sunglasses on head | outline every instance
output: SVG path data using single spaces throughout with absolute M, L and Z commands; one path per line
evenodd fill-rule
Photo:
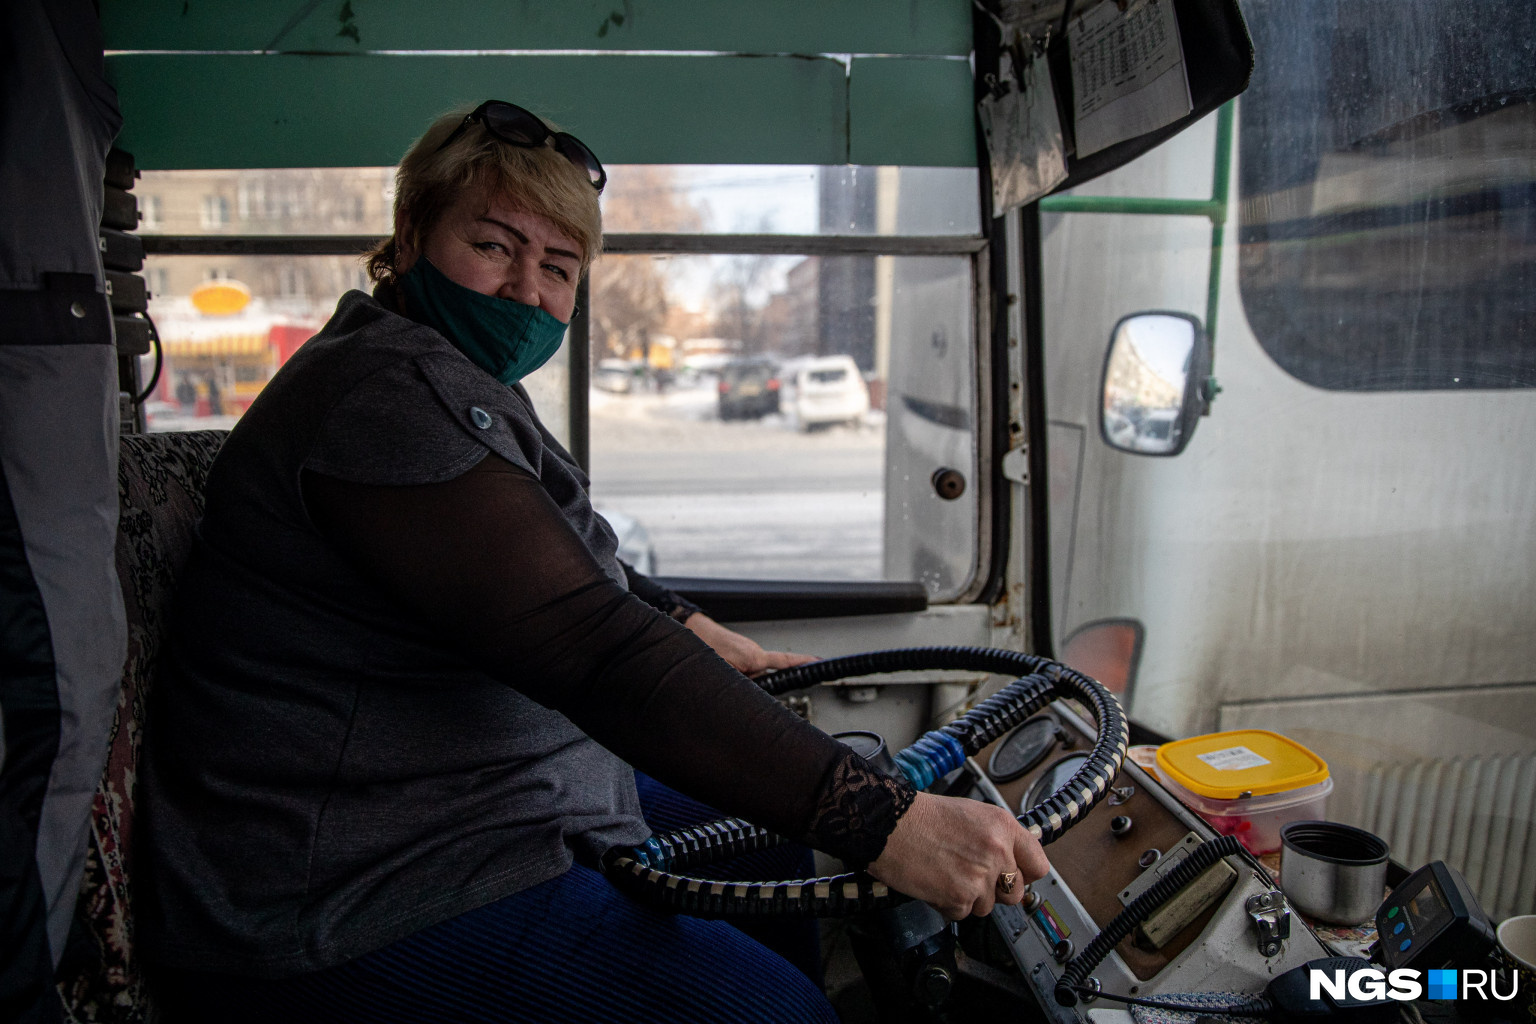
M 606 182 L 606 173 L 596 155 L 582 142 L 568 133 L 551 131 L 539 117 L 526 109 L 505 101 L 490 100 L 483 103 L 466 116 L 434 153 L 442 151 L 456 139 L 473 123 L 480 122 L 497 139 L 516 146 L 532 148 L 549 144 L 574 165 L 585 172 L 594 188 L 601 191 Z

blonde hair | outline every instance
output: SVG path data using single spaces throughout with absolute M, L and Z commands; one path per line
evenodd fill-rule
M 580 245 L 583 255 L 581 269 L 584 273 L 602 249 L 602 230 L 598 195 L 587 175 L 551 146 L 522 147 L 500 141 L 480 125 L 471 125 L 440 153 L 439 147 L 473 109 L 467 107 L 440 116 L 410 148 L 397 170 L 394 209 L 397 232 L 403 223 L 409 231 L 411 248 L 419 254 L 427 236 L 446 212 L 466 191 L 484 196 L 506 195 L 520 208 L 548 219 Z M 399 240 L 394 233 L 365 255 L 368 274 L 376 283 L 394 281 Z M 560 129 L 546 121 L 552 131 Z

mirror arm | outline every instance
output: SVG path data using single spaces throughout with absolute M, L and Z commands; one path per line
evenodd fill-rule
M 1212 402 L 1223 390 L 1214 375 L 1206 377 L 1202 383 L 1200 391 L 1203 402 L 1201 416 L 1209 416 Z

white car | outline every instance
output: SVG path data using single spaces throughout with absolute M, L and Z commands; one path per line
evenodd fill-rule
M 609 358 L 600 360 L 592 374 L 592 384 L 596 388 L 614 393 L 627 394 L 634 390 L 634 383 L 637 373 L 637 364 L 627 360 Z
M 800 429 L 809 430 L 817 426 L 838 423 L 861 424 L 870 407 L 868 389 L 854 360 L 849 355 L 833 355 L 797 360 L 785 367 L 783 375 L 790 392 L 784 399 L 788 411 L 792 412 Z

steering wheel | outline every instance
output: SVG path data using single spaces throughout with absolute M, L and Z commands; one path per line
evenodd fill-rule
M 1098 733 L 1087 759 L 1065 784 L 1017 818 L 1043 845 L 1055 841 L 1107 795 L 1125 757 L 1129 741 L 1128 722 L 1116 698 L 1098 682 L 1056 661 L 1016 652 L 980 647 L 924 647 L 882 651 L 820 661 L 778 672 L 759 680 L 766 692 L 776 695 L 847 677 L 910 670 L 968 670 L 1015 676 L 1011 683 L 955 721 L 928 733 L 894 756 L 899 769 L 919 791 L 955 769 L 994 740 L 1056 699 L 1076 699 L 1091 713 Z M 614 848 L 603 857 L 602 868 L 617 885 L 644 899 L 692 916 L 843 916 L 891 906 L 909 899 L 864 872 L 781 882 L 733 882 L 699 878 L 684 873 L 689 868 L 784 843 L 785 839 L 741 819 L 728 818 L 655 836 L 638 846 Z

